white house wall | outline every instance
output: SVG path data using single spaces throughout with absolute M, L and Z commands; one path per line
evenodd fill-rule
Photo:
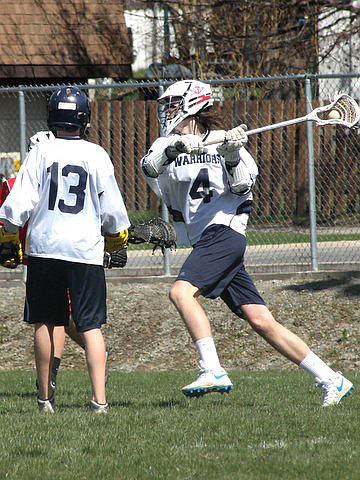
M 353 35 L 350 42 L 348 41 L 334 48 L 332 52 L 319 66 L 319 74 L 337 74 L 360 73 L 360 37 Z M 325 100 L 329 100 L 329 94 L 332 90 L 334 95 L 339 91 L 346 93 L 356 98 L 360 97 L 359 83 L 347 78 L 342 78 L 336 80 L 332 79 L 322 79 L 319 81 L 320 93 L 321 98 Z M 350 16 L 348 11 L 335 12 L 330 18 L 320 18 L 320 31 L 328 25 L 333 24 L 332 31 L 337 36 L 343 29 L 349 29 Z M 327 32 L 326 37 L 319 37 L 319 51 L 326 51 L 334 40 L 330 32 Z M 339 19 L 338 23 L 334 22 Z
M 148 68 L 152 63 L 161 62 L 164 51 L 164 16 L 163 9 L 156 5 L 153 9 L 139 10 L 125 10 L 124 14 L 127 27 L 131 28 L 133 41 L 133 61 L 132 66 L 133 72 Z M 170 44 L 174 46 L 175 42 L 170 22 Z M 177 50 L 171 49 L 170 54 L 176 55 Z

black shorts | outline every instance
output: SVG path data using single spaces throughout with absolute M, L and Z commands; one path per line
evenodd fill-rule
M 69 321 L 69 310 L 68 289 L 70 294 L 72 316 L 79 332 L 84 332 L 95 328 L 99 328 L 106 323 L 106 286 L 103 266 L 36 257 L 29 257 L 28 262 L 24 319 L 28 324 L 41 323 L 59 326 L 67 326 Z
M 210 225 L 204 232 L 180 270 L 177 280 L 185 280 L 198 288 L 204 297 L 213 299 L 218 297 L 222 298 L 231 310 L 241 317 L 241 305 L 250 304 L 259 304 L 264 305 L 265 303 L 255 286 L 250 276 L 246 271 L 244 265 L 244 256 L 246 248 L 246 240 L 245 236 L 224 225 Z

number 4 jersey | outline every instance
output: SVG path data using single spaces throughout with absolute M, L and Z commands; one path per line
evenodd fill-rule
M 78 138 L 58 138 L 36 144 L 28 154 L 19 172 L 14 186 L 0 210 L 0 217 L 17 226 L 22 226 L 29 220 L 26 244 L 26 252 L 32 256 L 59 259 L 83 263 L 102 265 L 104 245 L 102 230 L 107 233 L 116 233 L 129 227 L 130 223 L 127 215 L 122 196 L 115 179 L 113 166 L 108 155 L 102 147 Z
M 194 245 L 199 239 L 205 228 L 212 224 L 224 224 L 245 235 L 246 227 L 252 201 L 252 192 L 250 191 L 243 195 L 234 194 L 230 190 L 224 159 L 216 150 L 216 145 L 209 145 L 206 153 L 198 155 L 192 154 L 181 154 L 155 179 L 147 178 L 149 185 L 163 200 L 167 206 L 173 218 L 177 236 L 178 245 Z M 245 148 L 240 148 L 240 157 L 248 170 L 254 183 L 258 173 L 258 168 L 253 158 Z M 161 137 L 154 142 L 147 155 L 141 161 L 145 162 L 153 155 L 159 155 L 159 151 L 165 149 L 169 141 L 169 137 Z M 205 138 L 210 138 L 211 133 Z

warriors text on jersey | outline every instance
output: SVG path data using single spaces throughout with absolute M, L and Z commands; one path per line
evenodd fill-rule
M 252 195 L 251 191 L 243 195 L 233 194 L 230 189 L 224 159 L 216 150 L 216 145 L 210 145 L 207 152 L 199 155 L 189 154 L 181 154 L 155 179 L 148 178 L 148 183 L 163 200 L 167 206 L 173 218 L 177 234 L 178 243 L 184 245 L 190 244 L 194 245 L 199 239 L 205 228 L 212 224 L 221 224 L 226 225 L 239 232 L 245 234 L 248 216 L 251 209 Z M 253 182 L 259 172 L 255 161 L 244 147 L 239 150 L 241 160 L 245 163 Z M 154 143 L 146 156 L 142 160 L 143 164 L 152 155 L 158 155 L 160 151 L 164 151 L 169 141 L 168 137 L 160 137 Z
M 130 223 L 127 215 L 122 197 L 116 182 L 112 163 L 108 155 L 102 147 L 78 138 L 57 138 L 34 146 L 27 156 L 19 172 L 14 186 L 0 210 L 0 217 L 17 226 L 22 226 L 29 218 L 26 246 L 27 253 L 32 256 L 59 259 L 83 263 L 103 265 L 104 242 L 101 230 L 107 233 L 116 233 L 129 227 Z

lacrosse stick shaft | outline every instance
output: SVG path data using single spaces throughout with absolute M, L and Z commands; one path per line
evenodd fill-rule
M 266 131 L 284 127 L 294 124 L 295 124 L 309 120 L 312 120 L 307 116 L 302 116 L 304 117 L 300 117 L 293 119 L 281 122 L 266 126 L 255 128 L 257 129 L 253 129 L 246 131 L 247 135 L 250 135 L 260 133 Z
M 284 127 L 309 120 L 313 120 L 306 116 L 293 119 L 261 127 L 254 129 L 248 130 L 246 131 L 247 135 L 251 135 L 275 129 Z M 219 132 L 218 136 L 215 135 L 215 132 L 212 136 L 212 138 L 202 143 L 204 146 L 223 143 L 225 140 L 224 132 Z

